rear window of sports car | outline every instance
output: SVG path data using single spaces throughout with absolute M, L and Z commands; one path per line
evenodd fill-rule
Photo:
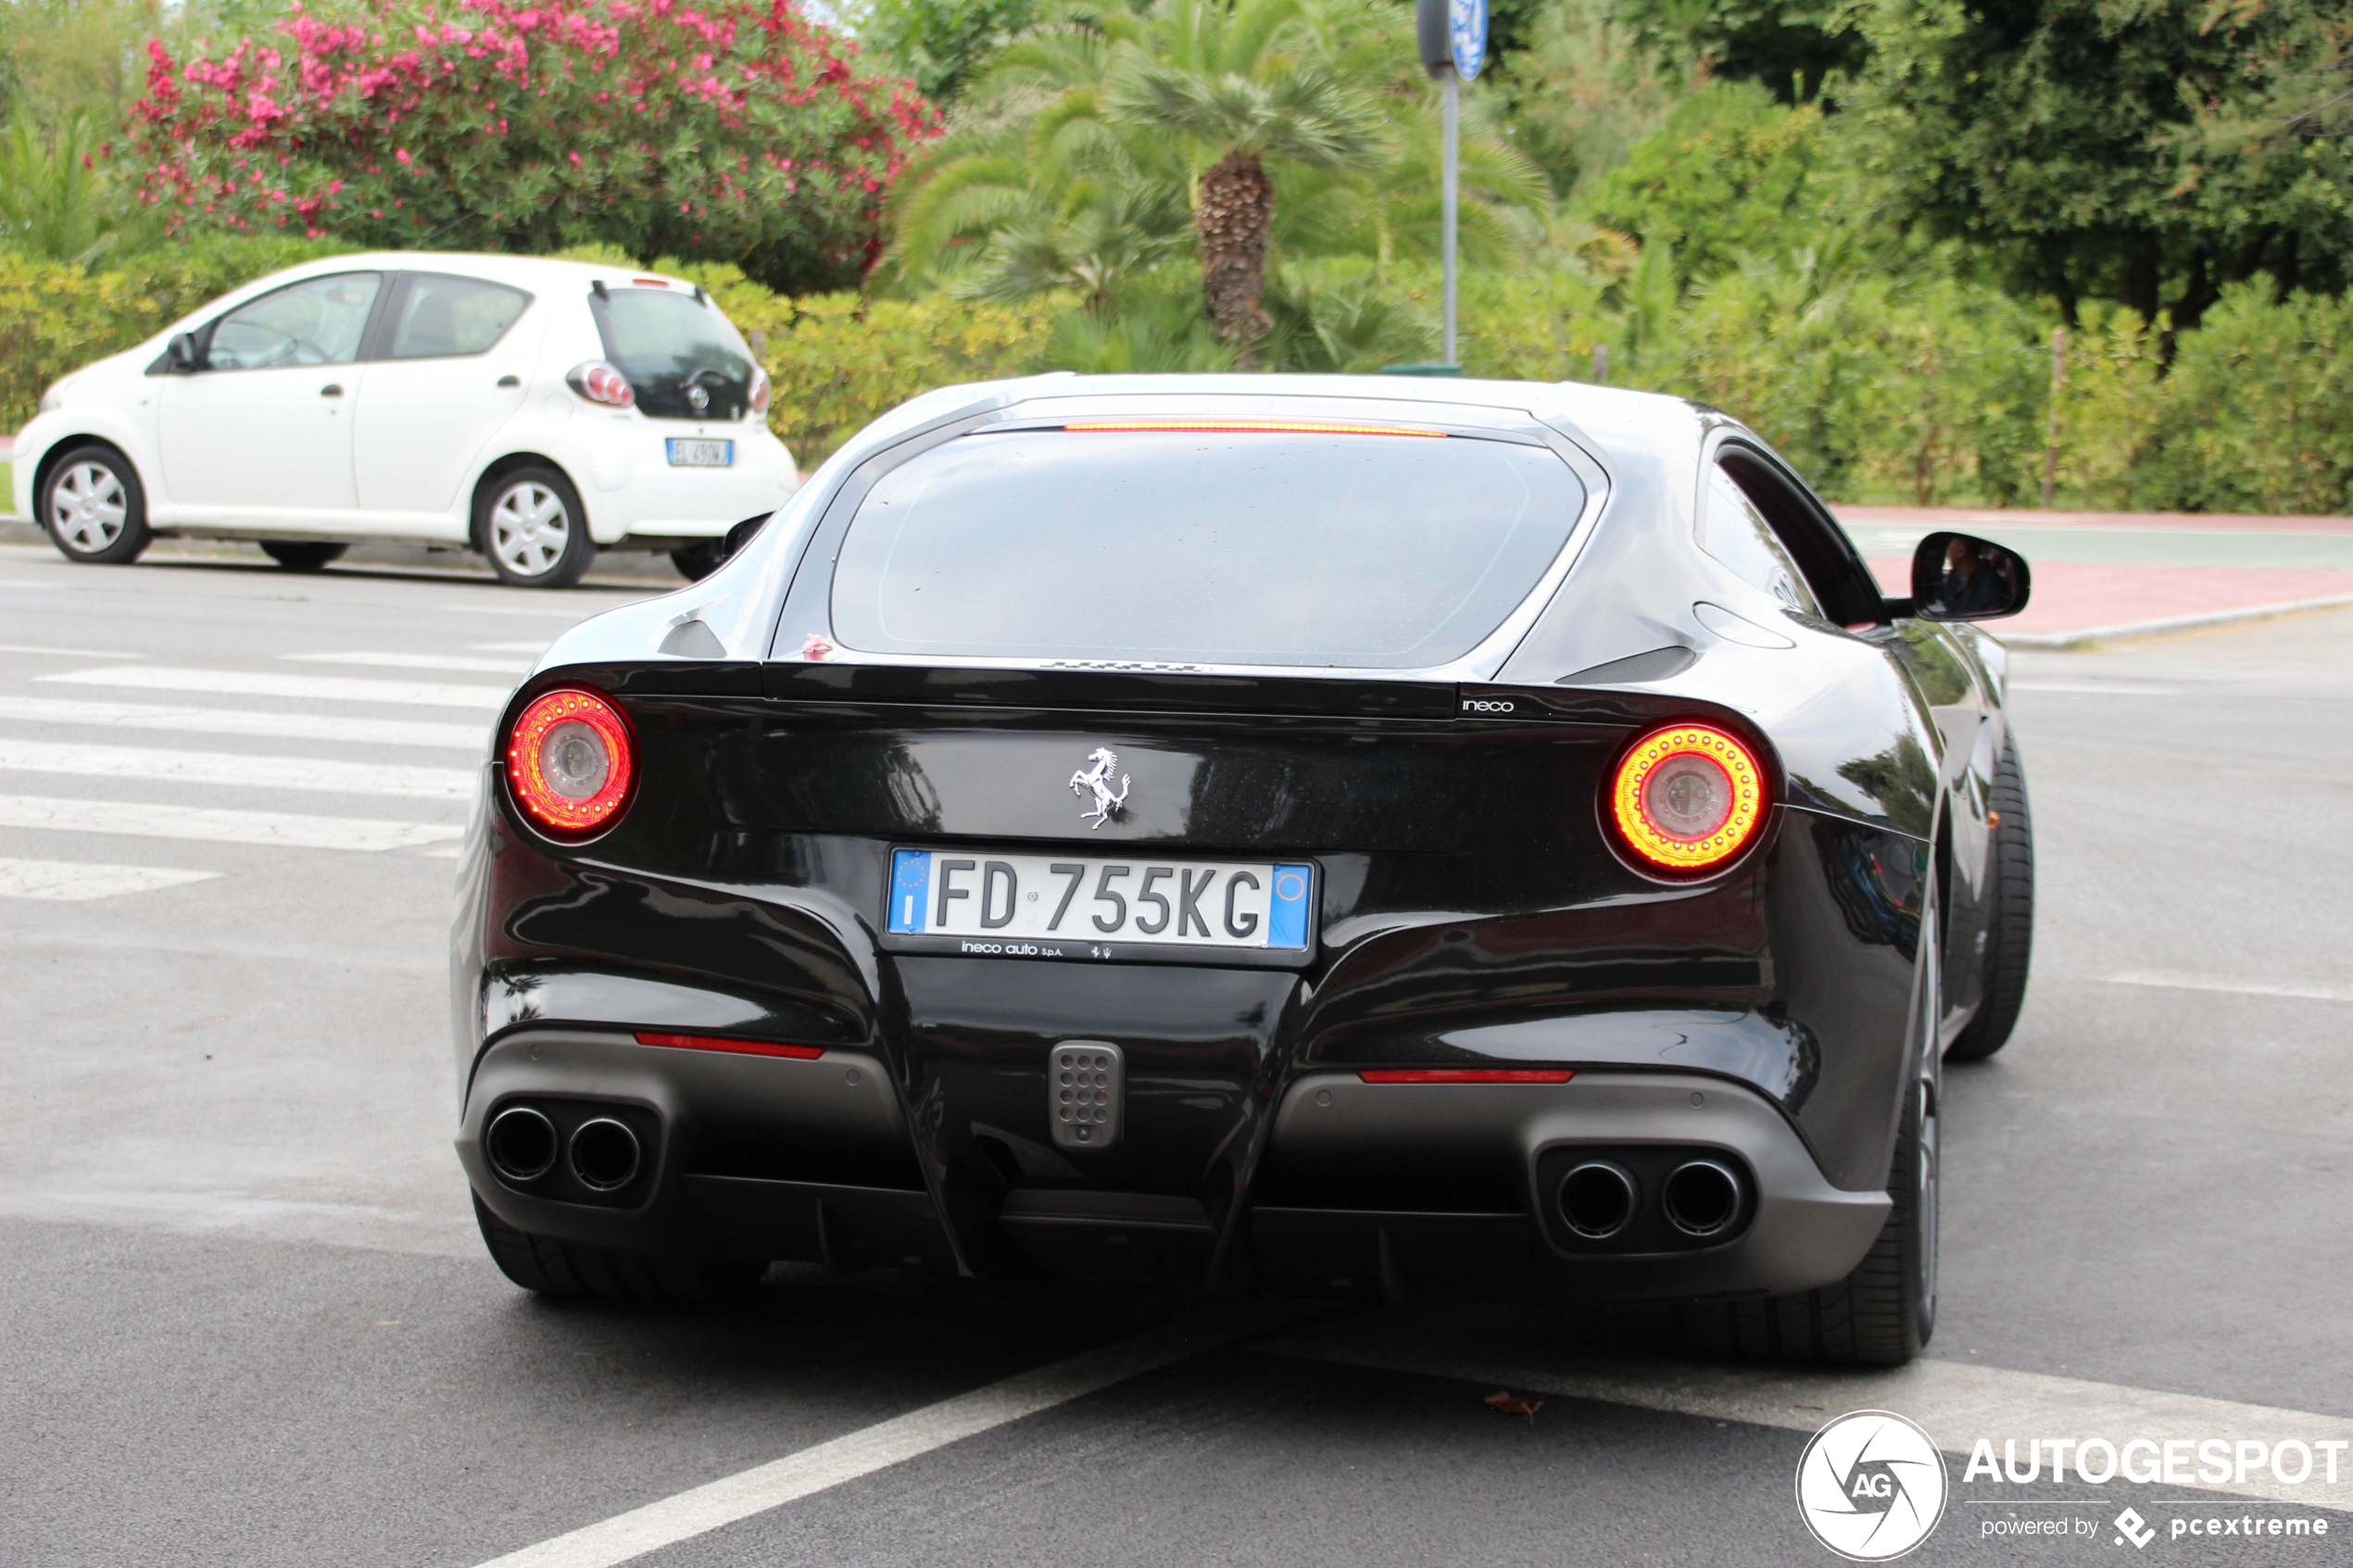
M 1585 498 L 1573 471 L 1547 448 L 1503 440 L 1378 433 L 1069 430 L 992 432 L 950 441 L 889 471 L 861 502 L 838 555 L 831 602 L 835 636 L 850 649 L 925 657 L 988 657 L 1408 669 L 1443 664 L 1472 649 L 1526 597 L 1567 540 Z

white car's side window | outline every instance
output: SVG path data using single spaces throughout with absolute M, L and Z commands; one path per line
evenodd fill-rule
M 465 357 L 486 352 L 497 344 L 529 304 L 532 296 L 521 290 L 478 280 L 447 275 L 412 275 L 394 307 L 397 313 L 384 358 L 395 359 Z
M 1819 619 L 1821 608 L 1792 557 L 1762 512 L 1737 482 L 1720 464 L 1711 465 L 1700 527 L 1702 548 L 1755 587 L 1774 596 L 1790 608 Z
M 212 330 L 205 368 L 219 370 L 352 363 L 357 360 L 369 317 L 383 281 L 381 273 L 357 272 L 308 280 L 252 300 L 220 320 Z

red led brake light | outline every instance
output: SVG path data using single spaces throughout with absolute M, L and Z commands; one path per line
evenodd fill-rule
M 1378 425 L 1305 420 L 1174 418 L 1170 419 L 1103 420 L 1067 421 L 1062 428 L 1066 432 L 1287 433 L 1384 435 L 1444 439 L 1448 433 L 1442 431 Z
M 638 1032 L 634 1035 L 638 1044 L 647 1046 L 803 1060 L 816 1060 L 825 1054 L 825 1047 L 706 1035 L 648 1032 Z
M 658 278 L 637 277 L 631 280 L 633 285 L 667 288 L 671 286 L 667 280 Z
M 1359 1078 L 1365 1084 L 1521 1084 L 1555 1085 L 1569 1082 L 1575 1074 L 1571 1069 L 1483 1069 L 1453 1068 L 1429 1069 L 1360 1070 Z

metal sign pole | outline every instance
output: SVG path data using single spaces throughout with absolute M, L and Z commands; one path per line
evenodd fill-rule
M 1459 127 L 1460 75 L 1449 68 L 1441 73 L 1443 101 L 1443 160 L 1441 207 L 1442 235 L 1441 245 L 1443 281 L 1442 335 L 1444 363 L 1457 365 L 1457 236 L 1459 181 Z

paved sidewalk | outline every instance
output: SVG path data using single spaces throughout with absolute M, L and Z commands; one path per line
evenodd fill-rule
M 2173 628 L 2172 623 L 2253 617 L 2340 601 L 2353 605 L 2353 518 L 2102 513 L 1956 508 L 1839 507 L 1834 509 L 1890 593 L 1907 593 L 1910 552 L 1921 536 L 1944 528 L 1972 533 L 2016 549 L 2033 568 L 2033 596 L 2026 612 L 1998 627 L 2005 639 L 2031 644 Z

